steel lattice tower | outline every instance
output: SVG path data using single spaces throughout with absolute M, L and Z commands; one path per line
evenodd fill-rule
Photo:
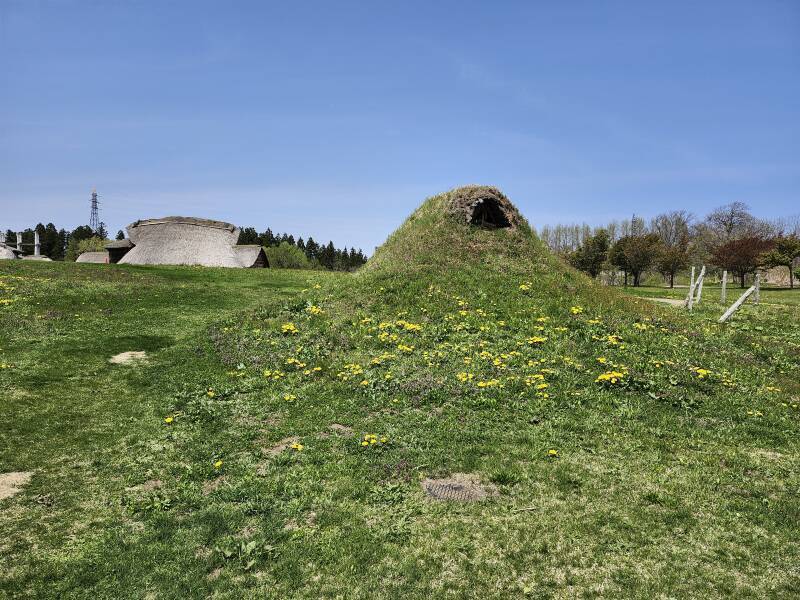
M 96 189 L 93 188 L 91 198 L 91 211 L 89 225 L 92 230 L 96 232 L 99 228 L 100 223 L 99 218 L 99 202 L 98 202 Z

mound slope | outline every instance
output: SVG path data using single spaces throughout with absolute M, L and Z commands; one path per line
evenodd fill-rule
M 552 268 L 559 268 L 559 264 L 536 236 L 527 222 L 510 200 L 496 187 L 471 185 L 462 187 L 428 198 L 385 242 L 366 265 L 364 272 L 418 270 L 450 268 L 466 268 L 474 266 L 505 268 L 546 262 Z

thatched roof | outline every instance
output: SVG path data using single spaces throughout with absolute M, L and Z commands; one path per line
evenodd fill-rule
M 41 255 L 40 256 L 32 255 L 27 255 L 20 257 L 24 260 L 35 261 L 53 261 L 49 257 Z
M 269 262 L 261 245 L 238 245 L 233 247 L 234 250 L 242 266 L 246 268 L 257 267 L 269 267 Z
M 233 248 L 238 240 L 239 228 L 229 223 L 189 217 L 174 216 L 161 218 L 136 221 L 127 227 L 129 237 L 134 246 L 118 263 L 123 264 L 147 264 L 192 265 L 227 267 L 241 267 L 242 264 Z
M 522 217 L 516 208 L 504 194 L 496 188 L 488 186 L 469 185 L 453 190 L 449 205 L 449 212 L 459 219 L 467 223 L 490 229 L 508 227 L 516 227 L 522 221 Z
M 4 243 L 0 243 L 0 259 L 16 259 L 20 258 L 22 253 L 15 248 Z
M 115 240 L 105 244 L 105 248 L 108 249 L 127 248 L 131 248 L 135 245 L 131 241 L 131 240 L 126 238 L 122 240 Z
M 85 252 L 79 255 L 76 260 L 77 263 L 100 263 L 104 264 L 109 262 L 109 257 L 108 252 L 104 251 L 92 251 L 90 252 Z

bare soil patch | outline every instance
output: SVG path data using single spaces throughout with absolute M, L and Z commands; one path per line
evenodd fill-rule
M 332 423 L 329 427 L 329 429 L 338 434 L 345 435 L 349 435 L 353 433 L 353 429 L 351 427 L 337 423 Z
M 113 364 L 128 364 L 142 361 L 143 362 L 147 360 L 147 355 L 145 351 L 126 351 L 113 356 L 108 361 Z
M 141 484 L 127 488 L 127 491 L 140 491 L 147 492 L 155 490 L 162 486 L 162 480 L 152 479 Z
M 33 472 L 9 472 L 11 473 L 0 474 L 0 500 L 11 497 L 21 492 L 23 487 L 29 483 L 33 475 Z
M 204 482 L 202 489 L 202 495 L 207 496 L 221 487 L 226 480 L 225 476 L 218 476 L 216 479 Z
M 480 501 L 498 494 L 497 490 L 492 484 L 482 484 L 478 476 L 473 474 L 456 473 L 447 478 L 435 479 L 425 479 L 420 483 L 427 496 L 436 500 L 467 502 Z
M 266 455 L 272 457 L 276 456 L 288 448 L 294 443 L 299 442 L 299 438 L 295 436 L 291 437 L 285 438 L 270 448 L 263 450 Z

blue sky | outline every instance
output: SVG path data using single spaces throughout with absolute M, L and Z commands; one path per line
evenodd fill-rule
M 427 196 L 466 183 L 488 183 L 502 188 L 535 226 L 565 222 L 593 223 L 680 208 L 699 213 L 738 199 L 765 218 L 800 213 L 800 3 L 796 2 L 330 2 L 56 2 L 0 0 L 0 228 L 18 229 L 49 221 L 70 228 L 87 222 L 89 191 L 96 185 L 102 201 L 101 217 L 114 232 L 135 219 L 176 214 L 214 218 L 358 246 L 370 252 Z

